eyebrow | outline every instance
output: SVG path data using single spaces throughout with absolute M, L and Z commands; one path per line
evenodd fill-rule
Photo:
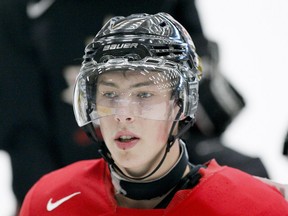
M 150 85 L 154 83 L 151 81 L 144 81 L 146 82 L 141 82 L 134 84 L 129 87 L 129 89 L 134 88 L 138 88 L 148 86 L 152 86 Z M 102 85 L 113 87 L 118 88 L 121 87 L 113 82 L 105 81 L 106 80 L 102 80 L 98 83 L 101 85 Z

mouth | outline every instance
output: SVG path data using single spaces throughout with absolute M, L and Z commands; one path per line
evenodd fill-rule
M 139 139 L 139 137 L 132 135 L 118 135 L 117 137 L 116 135 L 115 142 L 118 148 L 120 148 L 122 150 L 127 150 L 132 148 L 138 143 Z
M 133 136 L 121 136 L 117 139 L 115 140 L 118 140 L 120 142 L 129 142 L 137 139 L 139 139 Z

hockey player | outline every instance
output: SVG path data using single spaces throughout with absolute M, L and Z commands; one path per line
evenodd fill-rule
M 187 32 L 179 23 L 166 13 L 159 13 L 154 15 L 136 14 L 125 17 L 114 17 L 101 29 L 94 39 L 86 48 L 81 70 L 76 81 L 74 93 L 74 112 L 78 125 L 83 128 L 92 139 L 103 144 L 99 150 L 103 158 L 78 162 L 44 176 L 34 185 L 25 198 L 20 214 L 21 216 L 46 215 L 185 215 L 288 215 L 288 204 L 278 190 L 239 170 L 225 166 L 220 166 L 213 160 L 203 165 L 189 164 L 185 144 L 180 137 L 194 123 L 198 100 L 198 87 L 201 76 L 201 68 L 192 40 Z

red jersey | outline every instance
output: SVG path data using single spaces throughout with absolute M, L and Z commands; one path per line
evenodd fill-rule
M 141 216 L 172 215 L 212 215 L 255 216 L 259 215 L 264 216 L 275 215 L 283 216 L 288 215 L 288 203 L 276 189 L 239 170 L 225 166 L 220 166 L 213 160 L 209 163 L 207 168 L 201 168 L 199 171 L 202 177 L 197 185 L 193 188 L 178 191 L 165 209 L 137 209 L 118 207 L 114 197 L 114 191 L 108 166 L 103 159 L 97 159 L 78 162 L 44 176 L 31 188 L 25 199 L 19 216 L 72 216 L 76 215 L 87 216 L 96 216 L 101 215 L 105 216 L 120 215 L 126 216 L 133 215 Z

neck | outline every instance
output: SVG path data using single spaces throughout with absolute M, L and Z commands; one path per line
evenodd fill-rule
M 181 142 L 180 148 L 181 146 L 181 152 L 178 145 L 178 153 L 176 161 L 169 168 L 165 173 L 156 179 L 154 178 L 150 180 L 133 180 L 125 178 L 121 176 L 114 170 L 112 166 L 110 166 L 112 181 L 117 195 L 120 205 L 122 200 L 127 198 L 128 202 L 131 199 L 138 203 L 139 199 L 140 200 L 144 201 L 140 203 L 154 203 L 161 199 L 173 188 L 178 184 L 183 176 L 189 172 L 188 160 L 188 156 L 186 150 L 185 144 Z M 148 200 L 153 200 L 155 201 L 148 202 Z M 128 203 L 134 203 L 132 200 Z M 171 155 L 167 155 L 168 158 Z M 157 188 L 157 190 L 154 189 Z
M 179 157 L 181 150 L 180 145 L 178 140 L 176 140 L 165 158 L 164 162 L 163 162 L 158 170 L 152 175 L 146 178 L 145 177 L 145 181 L 152 181 L 159 178 L 169 172 L 169 171 L 176 163 L 179 158 Z M 166 145 L 163 149 L 155 158 L 155 159 L 151 161 L 147 164 L 143 166 L 139 167 L 131 168 L 129 169 L 121 168 L 122 172 L 127 176 L 133 178 L 138 178 L 140 179 L 147 175 L 147 173 L 152 173 L 153 171 L 160 162 L 163 157 L 164 157 Z

